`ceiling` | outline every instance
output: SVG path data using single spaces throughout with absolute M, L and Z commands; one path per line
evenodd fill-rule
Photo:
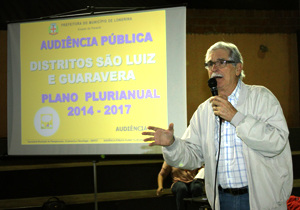
M 87 6 L 94 6 L 96 11 L 111 10 L 120 9 L 120 7 L 128 7 L 139 8 L 172 6 L 181 5 L 185 5 L 189 8 L 202 9 L 236 9 L 265 10 L 299 10 L 299 0 L 285 0 L 283 5 L 282 1 L 266 0 L 217 0 L 213 1 L 197 0 L 134 0 L 59 0 L 0 0 L 0 30 L 7 30 L 7 21 L 13 21 L 33 19 L 71 12 L 80 13 L 87 12 Z

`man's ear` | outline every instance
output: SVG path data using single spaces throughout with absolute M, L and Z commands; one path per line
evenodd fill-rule
M 242 63 L 238 63 L 236 66 L 236 76 L 239 76 L 240 75 L 243 68 L 243 67 Z

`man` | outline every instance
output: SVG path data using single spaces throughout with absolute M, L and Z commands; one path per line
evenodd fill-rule
M 173 183 L 171 186 L 171 190 L 174 195 L 176 202 L 177 210 L 184 210 L 185 208 L 184 202 L 184 198 L 192 197 L 192 198 L 201 196 L 203 193 L 203 184 L 199 179 L 195 178 L 199 170 L 198 169 L 190 170 L 186 170 L 173 167 L 169 166 L 166 162 L 164 162 L 160 171 L 157 178 L 158 187 L 157 191 L 157 195 L 159 196 L 163 190 L 163 183 L 165 178 L 170 174 L 171 174 Z
M 143 135 L 151 135 L 143 141 L 155 141 L 148 145 L 162 145 L 165 162 L 174 167 L 192 169 L 199 168 L 202 162 L 205 161 L 205 186 L 208 199 L 213 208 L 224 210 L 238 210 L 251 209 L 255 210 L 272 209 L 280 210 L 287 209 L 286 202 L 290 195 L 293 183 L 293 177 L 291 153 L 288 138 L 289 131 L 280 105 L 275 96 L 266 87 L 245 85 L 242 81 L 244 76 L 243 65 L 243 59 L 237 47 L 233 43 L 218 42 L 208 49 L 205 60 L 205 65 L 208 71 L 209 78 L 216 78 L 217 82 L 218 96 L 212 97 L 201 104 L 195 112 L 185 133 L 181 139 L 173 136 L 173 122 L 167 130 L 151 126 L 147 127 L 155 132 L 143 132 Z M 219 138 L 221 138 L 221 143 L 219 151 Z M 215 185 L 215 177 L 217 173 L 217 179 Z M 222 122 L 220 127 L 220 117 Z

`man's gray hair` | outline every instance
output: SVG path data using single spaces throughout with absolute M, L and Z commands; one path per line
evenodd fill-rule
M 210 47 L 207 51 L 205 59 L 205 62 L 208 62 L 208 58 L 212 52 L 218 49 L 223 49 L 229 52 L 229 59 L 234 61 L 236 62 L 231 65 L 236 66 L 237 63 L 239 63 L 243 64 L 243 58 L 236 45 L 233 44 L 228 42 L 219 41 Z M 244 70 L 242 70 L 240 75 L 239 77 L 242 81 L 245 76 Z

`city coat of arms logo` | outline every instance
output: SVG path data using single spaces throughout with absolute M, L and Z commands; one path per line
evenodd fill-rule
M 50 23 L 49 29 L 49 33 L 50 35 L 54 35 L 58 34 L 58 25 L 57 27 L 56 23 L 52 23 L 51 25 Z

